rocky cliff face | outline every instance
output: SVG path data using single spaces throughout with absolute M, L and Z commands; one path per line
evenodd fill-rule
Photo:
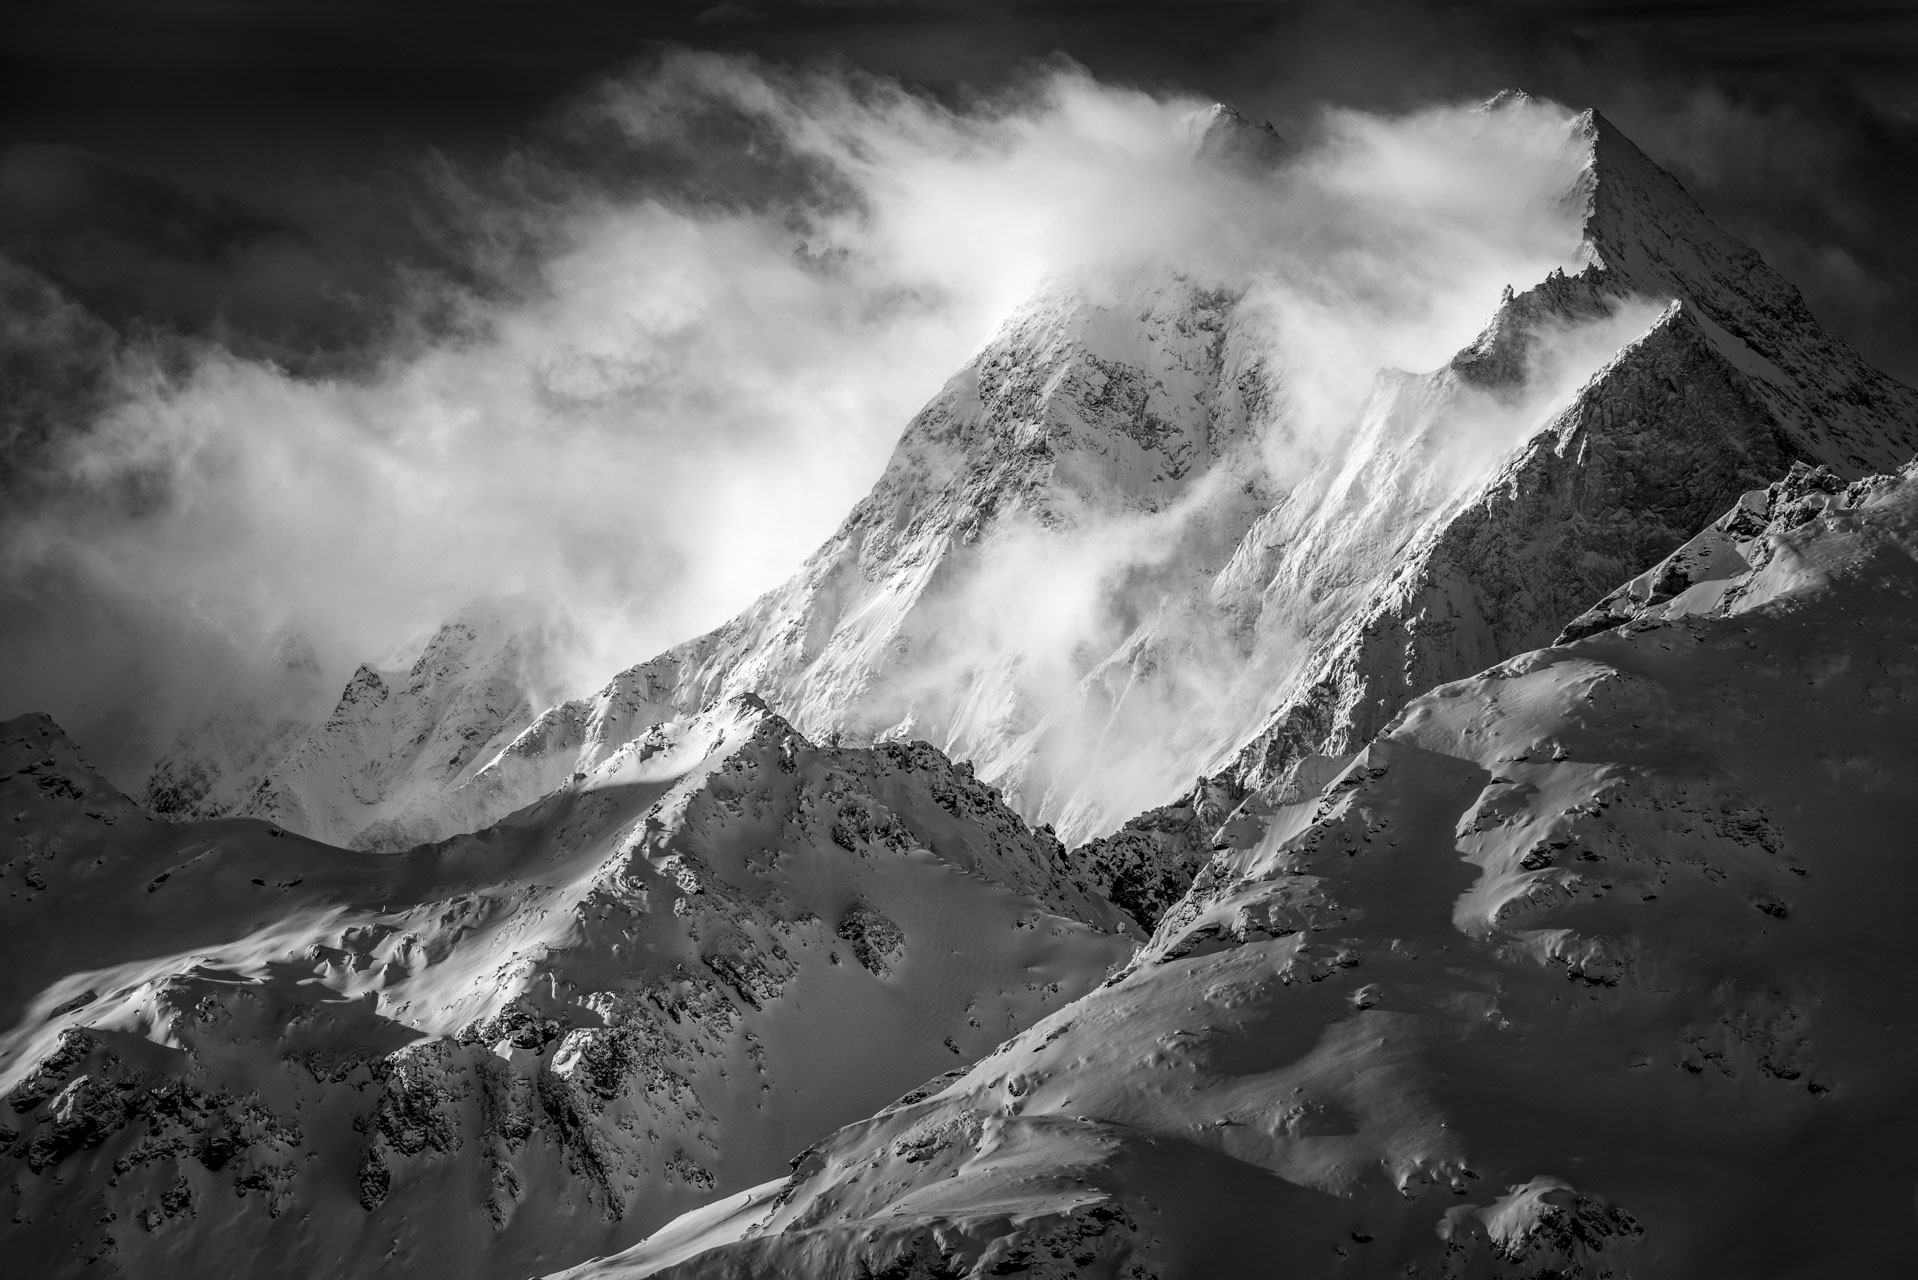
M 8 1256 L 34 1275 L 90 1274 L 93 1263 L 135 1274 L 398 1275 L 426 1268 L 511 1277 L 619 1246 L 714 1193 L 761 1181 L 816 1135 L 867 1112 L 924 1076 L 967 1061 L 1092 986 L 1132 949 L 1121 916 L 1074 878 L 1057 841 L 1027 828 L 989 788 L 924 745 L 820 749 L 750 698 L 660 727 L 507 825 L 399 854 L 356 853 L 316 844 L 258 820 L 159 823 L 93 774 L 49 721 L 10 721 L 1 789 L 29 832 L 4 870 L 0 925 L 11 940 L 0 1000 L 9 1031 L 0 1045 Z
M 1918 471 L 1842 487 L 1797 478 L 1732 513 L 1745 570 L 1727 560 L 1619 629 L 1521 656 L 1417 698 L 1316 797 L 1272 808 L 1257 839 L 1217 854 L 1121 976 L 1024 1033 L 957 1079 L 938 1081 L 804 1154 L 792 1176 L 577 1277 L 901 1274 L 1432 1276 L 1634 1275 L 1880 1273 L 1895 1269 L 1912 1239 L 1900 1133 L 1918 1118 L 1909 1081 L 1918 1041 L 1893 1012 L 1918 999 L 1918 947 L 1902 924 L 1918 895 L 1906 848 L 1918 811 L 1905 779 L 1918 764 L 1912 587 L 1918 556 Z

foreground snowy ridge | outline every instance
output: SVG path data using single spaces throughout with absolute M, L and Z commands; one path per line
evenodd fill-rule
M 477 835 L 383 857 L 328 848 L 254 820 L 159 824 L 94 774 L 50 721 L 31 717 L 5 725 L 0 793 L 25 826 L 0 914 L 16 958 L 0 982 L 0 1058 L 8 1255 L 36 1275 L 77 1274 L 96 1262 L 144 1275 L 200 1273 L 211 1255 L 250 1275 L 353 1276 L 444 1266 L 472 1276 L 512 1276 L 633 1239 L 721 1186 L 752 1184 L 783 1168 L 789 1151 L 950 1063 L 968 1061 L 1095 982 L 1132 949 L 1118 913 L 1072 878 L 1058 842 L 1028 829 L 981 783 L 922 744 L 838 750 L 815 747 L 754 699 L 735 699 L 691 720 L 662 725 L 566 792 Z
M 1918 766 L 1918 467 L 1844 487 L 1805 473 L 1745 498 L 1727 519 L 1745 560 L 1616 630 L 1522 656 L 1418 698 L 1319 795 L 1273 811 L 1256 840 L 1214 858 L 1121 977 L 1013 1039 L 957 1080 L 940 1080 L 805 1153 L 790 1178 L 719 1206 L 629 1253 L 567 1273 L 578 1280 L 640 1277 L 1337 1275 L 1458 1277 L 1893 1274 L 1909 1255 L 1913 1230 L 1904 1135 L 1918 1119 L 1918 1038 L 1903 1012 L 1918 1005 L 1918 943 L 1903 923 L 1918 905 L 1918 870 L 1908 855 L 1918 799 L 1904 782 Z

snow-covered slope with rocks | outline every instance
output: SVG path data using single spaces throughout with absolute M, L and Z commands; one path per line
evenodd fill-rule
M 958 1078 L 940 1079 L 802 1154 L 791 1177 L 713 1206 L 642 1247 L 571 1271 L 570 1277 L 929 1276 L 1781 1276 L 1897 1274 L 1918 1246 L 1907 1145 L 1918 1114 L 1918 941 L 1905 923 L 1918 904 L 1918 794 L 1907 783 L 1918 768 L 1918 467 L 1842 487 L 1805 474 L 1741 501 L 1687 585 L 1618 629 L 1521 656 L 1417 698 L 1316 797 L 1270 808 L 1257 837 L 1215 856 L 1122 976 L 1018 1036 Z
M 1743 495 L 1735 506 L 1661 562 L 1623 585 L 1568 624 L 1558 641 L 1564 643 L 1642 619 L 1663 620 L 1695 615 L 1723 616 L 1779 593 L 1801 590 L 1809 577 L 1827 572 L 1819 563 L 1857 549 L 1832 531 L 1832 521 L 1843 525 L 1854 510 L 1875 504 L 1896 481 L 1892 476 L 1874 475 L 1848 484 L 1826 468 L 1799 463 L 1780 481 Z M 1790 538 L 1793 530 L 1816 523 L 1817 538 Z
M 1028 828 L 982 782 L 922 744 L 839 750 L 814 746 L 756 700 L 742 697 L 658 727 L 541 804 L 479 833 L 390 855 L 330 848 L 255 819 L 163 823 L 111 789 L 44 716 L 6 723 L 0 792 L 13 819 L 0 908 L 8 960 L 0 970 L 1 1250 L 21 1275 L 518 1276 L 623 1246 L 714 1192 L 756 1184 L 782 1169 L 790 1152 L 950 1065 L 962 1064 L 1096 984 L 1135 944 L 1120 915 L 1074 880 L 1057 840 Z

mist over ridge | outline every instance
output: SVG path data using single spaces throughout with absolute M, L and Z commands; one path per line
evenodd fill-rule
M 661 60 L 582 98 L 559 144 L 526 150 L 499 174 L 442 178 L 438 193 L 490 286 L 476 290 L 424 276 L 401 307 L 437 325 L 401 324 L 362 372 L 294 376 L 207 338 L 114 345 L 105 405 L 31 457 L 7 529 L 9 704 L 55 707 L 129 782 L 177 731 L 238 686 L 278 699 L 278 668 L 257 658 L 277 635 L 299 634 L 336 687 L 358 661 L 382 661 L 475 598 L 523 594 L 542 603 L 557 659 L 526 691 L 534 708 L 719 621 L 792 569 L 872 481 L 901 426 L 1011 310 L 1053 279 L 1098 284 L 1141 269 L 1250 288 L 1291 371 L 1289 421 L 1266 465 L 1279 475 L 1344 431 L 1378 368 L 1434 368 L 1471 337 L 1501 292 L 1570 262 L 1578 230 L 1564 197 L 1579 164 L 1560 109 L 1539 104 L 1492 118 L 1460 105 L 1391 118 L 1332 111 L 1269 177 L 1194 166 L 1178 123 L 1204 104 L 1110 87 L 1063 67 L 961 113 L 870 75 L 778 70 L 738 60 L 686 53 Z

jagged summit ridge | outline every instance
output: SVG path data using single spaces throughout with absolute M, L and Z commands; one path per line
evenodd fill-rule
M 1585 230 L 1585 250 L 1607 286 L 1653 296 L 1668 291 L 1697 310 L 1726 357 L 1744 372 L 1781 427 L 1799 437 L 1817 458 L 1852 477 L 1893 469 L 1909 459 L 1918 404 L 1912 390 L 1865 364 L 1850 348 L 1819 326 L 1798 291 L 1750 248 L 1719 228 L 1672 176 L 1653 162 L 1596 110 L 1579 116 L 1578 128 L 1591 147 Z
M 1253 122 L 1230 105 L 1216 103 L 1186 117 L 1181 123 L 1181 129 L 1197 160 L 1252 174 L 1265 173 L 1288 157 L 1291 148 L 1269 122 Z
M 1552 637 L 1589 600 L 1678 542 L 1741 492 L 1801 460 L 1853 477 L 1898 466 L 1918 450 L 1918 394 L 1866 365 L 1818 326 L 1795 289 L 1708 218 L 1677 183 L 1596 112 L 1585 112 L 1571 126 L 1591 151 L 1580 181 L 1586 266 L 1507 297 L 1479 337 L 1452 361 L 1451 369 L 1475 384 L 1497 387 L 1518 377 L 1543 331 L 1606 311 L 1625 296 L 1662 300 L 1664 311 L 1462 505 L 1415 540 L 1391 585 L 1322 651 L 1319 668 L 1224 770 L 1239 786 L 1261 786 L 1317 752 L 1349 753 L 1385 723 L 1408 696 Z

